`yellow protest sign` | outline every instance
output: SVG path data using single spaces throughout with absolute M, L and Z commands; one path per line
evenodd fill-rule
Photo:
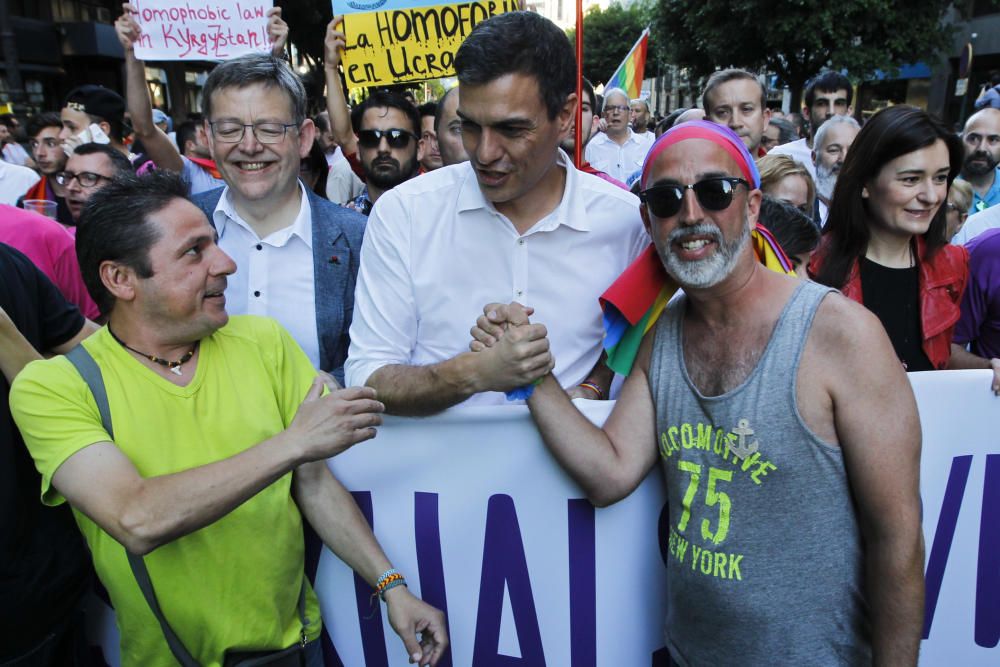
M 347 41 L 343 57 L 343 65 L 347 86 L 351 88 L 433 79 L 454 75 L 454 54 L 474 26 L 490 17 L 518 9 L 518 0 L 484 0 L 474 2 L 345 15 L 343 26 Z

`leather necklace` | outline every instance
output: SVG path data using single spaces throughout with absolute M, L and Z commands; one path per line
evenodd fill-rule
M 179 359 L 175 361 L 168 360 L 163 358 L 140 351 L 130 346 L 120 339 L 111 329 L 109 324 L 108 331 L 113 339 L 126 349 L 140 355 L 157 364 L 165 367 L 176 375 L 182 376 L 182 365 L 192 358 L 197 348 L 197 343 L 194 344 L 191 349 Z

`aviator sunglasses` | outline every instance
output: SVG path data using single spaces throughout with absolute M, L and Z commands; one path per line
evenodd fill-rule
M 666 218 L 674 216 L 680 211 L 685 191 L 689 189 L 693 190 L 701 207 L 711 211 L 720 211 L 729 207 L 732 202 L 736 185 L 742 184 L 750 189 L 749 183 L 744 179 L 732 177 L 710 177 L 692 184 L 664 184 L 656 185 L 639 193 L 640 200 L 645 203 L 649 211 L 658 218 Z
M 398 149 L 407 147 L 412 139 L 420 139 L 414 134 L 406 130 L 397 128 L 383 130 L 369 129 L 359 131 L 358 136 L 359 145 L 365 148 L 369 149 L 378 147 L 383 137 L 385 138 L 390 148 Z

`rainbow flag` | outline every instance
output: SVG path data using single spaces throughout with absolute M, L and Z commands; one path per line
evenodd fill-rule
M 665 271 L 654 246 L 650 245 L 600 297 L 605 332 L 604 347 L 607 354 L 606 365 L 618 374 L 626 375 L 630 372 L 643 337 L 653 326 L 678 287 Z M 794 267 L 769 230 L 758 224 L 751 234 L 751 242 L 756 258 L 766 267 L 779 273 L 794 274 Z
M 615 72 L 605 85 L 605 90 L 616 87 L 625 90 L 630 100 L 639 98 L 644 74 L 649 34 L 649 28 L 645 28 L 639 38 Z

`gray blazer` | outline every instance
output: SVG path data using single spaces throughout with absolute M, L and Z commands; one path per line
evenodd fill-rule
M 325 200 L 307 190 L 312 214 L 312 238 L 315 293 L 316 321 L 319 344 L 321 369 L 334 375 L 340 383 L 344 382 L 343 366 L 349 349 L 349 330 L 353 315 L 355 286 L 360 262 L 360 252 L 367 219 L 361 214 Z M 213 213 L 223 192 L 223 187 L 194 195 L 191 200 L 203 211 L 214 226 Z

